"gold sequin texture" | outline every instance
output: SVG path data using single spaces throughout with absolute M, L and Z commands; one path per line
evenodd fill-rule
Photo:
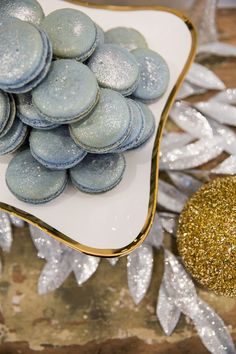
M 228 296 L 236 296 L 236 177 L 225 177 L 223 178 L 217 178 L 201 187 L 186 204 L 181 214 L 177 234 L 177 242 L 179 252 L 187 269 L 197 281 L 215 292 L 215 293 Z

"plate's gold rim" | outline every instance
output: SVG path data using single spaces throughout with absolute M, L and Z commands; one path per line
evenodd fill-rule
M 156 209 L 158 182 L 158 172 L 160 145 L 164 126 L 168 117 L 168 114 L 173 103 L 178 90 L 180 87 L 195 57 L 197 45 L 197 33 L 195 27 L 187 16 L 176 10 L 158 6 L 122 6 L 101 4 L 97 4 L 89 2 L 83 2 L 79 0 L 65 0 L 67 1 L 81 6 L 118 11 L 131 11 L 146 10 L 163 11 L 171 13 L 182 19 L 185 23 L 189 30 L 191 35 L 192 41 L 191 49 L 188 58 L 182 71 L 175 85 L 172 90 L 162 113 L 155 140 L 152 154 L 152 158 L 149 205 L 147 218 L 141 231 L 134 241 L 125 247 L 117 249 L 100 249 L 89 247 L 79 243 L 58 231 L 34 216 L 4 203 L 0 203 L 0 210 L 7 212 L 22 219 L 27 222 L 37 227 L 56 239 L 77 250 L 90 255 L 102 257 L 114 257 L 126 255 L 135 249 L 144 241 L 148 234 L 153 223 Z

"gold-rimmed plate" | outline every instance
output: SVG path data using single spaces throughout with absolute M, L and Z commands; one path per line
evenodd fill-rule
M 104 5 L 84 4 L 77 1 L 68 2 L 57 0 L 40 0 L 46 14 L 56 9 L 67 7 L 76 8 L 86 13 L 105 30 L 118 26 L 132 27 L 143 33 L 151 49 L 155 50 L 163 56 L 169 65 L 170 73 L 170 83 L 166 94 L 157 102 L 150 106 L 155 116 L 157 128 L 155 136 L 142 148 L 126 153 L 127 168 L 122 182 L 113 190 L 107 193 L 99 195 L 88 195 L 75 190 L 72 186 L 68 187 L 62 196 L 54 201 L 44 205 L 35 206 L 26 204 L 17 200 L 8 190 L 5 181 L 5 172 L 11 157 L 0 158 L 0 209 L 12 213 L 37 226 L 52 236 L 72 247 L 85 253 L 98 256 L 111 257 L 123 255 L 129 253 L 142 243 L 148 234 L 155 214 L 158 185 L 158 159 L 163 128 L 175 96 L 185 76 L 194 57 L 196 48 L 196 33 L 189 19 L 177 11 L 155 6 L 132 6 L 124 7 Z

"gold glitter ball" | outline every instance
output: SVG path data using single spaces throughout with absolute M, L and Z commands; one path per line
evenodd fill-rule
M 201 187 L 186 204 L 181 214 L 177 234 L 177 242 L 179 252 L 187 269 L 197 281 L 215 292 L 215 293 L 228 296 L 236 296 L 236 177 L 225 177 L 223 178 L 217 178 Z

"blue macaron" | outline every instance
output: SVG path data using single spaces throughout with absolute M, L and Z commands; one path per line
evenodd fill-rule
M 10 110 L 8 118 L 6 123 L 0 134 L 0 138 L 4 137 L 10 130 L 14 122 L 16 115 L 16 107 L 14 99 L 12 95 L 10 94 L 8 94 L 10 105 Z
M 132 148 L 137 148 L 143 145 L 151 138 L 155 131 L 155 126 L 156 126 L 155 122 L 155 118 L 152 112 L 149 107 L 145 104 L 141 102 L 136 101 L 137 103 L 140 107 L 143 113 L 144 121 L 144 129 L 142 134 L 140 138 L 136 144 L 134 144 Z
M 41 25 L 40 24 L 44 17 L 44 13 L 42 8 L 38 1 L 34 0 L 19 0 L 15 1 L 11 0 L 1 0 L 0 5 L 0 17 L 4 18 L 8 16 L 15 17 L 23 21 L 29 22 L 37 25 Z
M 70 136 L 69 131 L 67 126 L 61 126 L 49 131 L 45 131 L 33 129 L 31 132 L 29 142 L 30 140 L 30 149 L 33 156 L 36 159 L 44 166 L 50 169 L 60 170 L 67 169 L 71 168 L 75 166 L 86 156 L 86 152 L 78 147 L 74 142 Z
M 140 80 L 138 85 L 136 89 L 133 93 L 134 97 L 144 101 L 153 101 L 157 99 L 163 95 L 167 89 L 169 83 L 170 75 L 168 66 L 166 62 L 162 56 L 155 52 L 147 48 L 133 50 L 132 53 L 138 63 L 140 71 Z
M 53 171 L 48 169 L 43 166 L 36 160 L 32 156 L 29 149 L 26 149 L 14 156 L 8 166 L 5 177 L 7 185 L 9 189 L 15 197 L 24 202 L 34 204 L 40 204 L 48 202 L 56 198 L 63 192 L 67 183 L 67 175 L 66 171 Z
M 130 95 L 136 88 L 138 84 L 139 80 L 139 68 L 134 56 L 125 49 L 117 45 L 109 44 L 105 44 L 99 46 L 95 51 L 93 55 L 89 58 L 88 63 L 89 68 L 93 71 L 97 79 L 100 86 L 106 88 L 113 89 L 126 96 Z
M 72 58 L 81 61 L 85 61 L 94 51 L 97 45 L 97 27 L 89 17 L 84 13 L 78 10 L 66 8 L 57 10 L 51 13 L 42 21 L 42 26 L 49 36 L 52 43 L 54 55 L 59 58 Z
M 96 194 L 105 192 L 112 189 L 119 184 L 122 179 L 125 169 L 125 157 L 121 154 L 106 154 L 104 155 L 88 154 L 78 165 L 70 170 L 70 175 L 73 185 L 81 191 L 92 194 Z
M 120 46 L 128 50 L 129 51 L 131 51 L 138 48 L 147 48 L 148 46 L 146 41 L 143 35 L 138 31 L 132 28 L 122 27 L 118 27 L 110 29 L 106 32 L 105 33 L 105 43 L 121 45 Z
M 9 118 L 10 112 L 10 102 L 8 94 L 1 90 L 0 91 L 0 134 L 1 134 L 5 127 Z
M 118 147 L 126 138 L 130 132 L 132 124 L 132 116 L 126 100 L 120 93 L 107 89 L 101 89 L 100 100 L 95 108 L 85 121 L 75 123 L 70 126 L 70 133 L 75 142 L 84 150 L 91 153 L 106 153 Z
M 74 60 L 66 59 L 61 59 L 53 62 L 47 76 L 39 86 L 32 91 L 33 102 L 37 108 L 45 117 L 45 119 L 55 124 L 68 124 L 79 120 L 87 116 L 97 103 L 99 96 L 99 89 L 96 78 L 87 66 Z
M 23 144 L 27 136 L 28 131 L 27 126 L 24 125 L 19 119 L 15 119 L 13 124 L 11 128 L 6 135 L 5 135 L 1 138 L 0 139 L 0 155 L 4 155 L 15 151 Z

